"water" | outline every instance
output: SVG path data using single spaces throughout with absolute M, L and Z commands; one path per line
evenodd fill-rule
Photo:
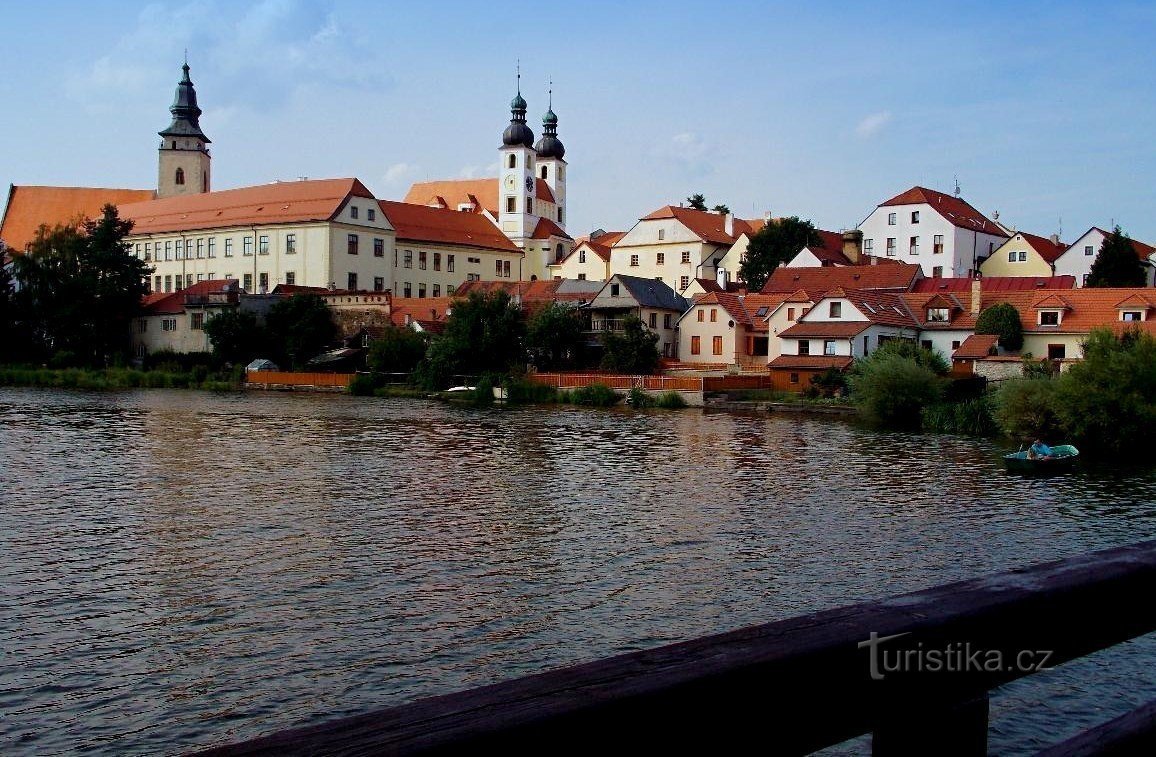
M 1003 472 L 998 447 L 986 440 L 879 433 L 824 419 L 685 411 L 645 413 L 573 409 L 473 410 L 414 400 L 155 391 L 97 394 L 0 388 L 0 726 L 0 753 L 176 753 L 636 649 L 1156 537 L 1156 477 L 1136 472 L 1094 472 L 1047 479 L 1021 478 Z M 992 752 L 1021 754 L 1156 697 L 1156 639 L 1145 638 L 1004 689 L 992 702 Z M 862 740 L 833 751 L 861 752 Z

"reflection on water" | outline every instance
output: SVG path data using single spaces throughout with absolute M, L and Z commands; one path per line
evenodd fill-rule
M 1156 480 L 1143 473 L 1082 473 L 1047 480 L 1009 476 L 988 441 L 872 432 L 833 421 L 693 411 L 644 413 L 571 409 L 471 410 L 420 401 L 286 395 L 225 395 L 160 391 L 102 394 L 0 389 L 0 710 L 0 751 L 45 754 L 79 749 L 147 754 L 191 749 L 599 657 L 1156 536 Z M 993 702 L 993 748 L 1002 753 L 1024 751 L 1154 696 L 1150 670 L 1156 643 L 1147 638 L 1010 688 Z

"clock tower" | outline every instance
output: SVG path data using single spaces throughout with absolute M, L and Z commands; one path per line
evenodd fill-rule
M 501 168 L 499 176 L 499 222 L 501 231 L 519 246 L 525 249 L 527 239 L 532 236 L 537 225 L 536 199 L 534 134 L 526 122 L 527 103 L 520 93 L 520 75 L 519 71 L 517 93 L 511 104 L 511 120 L 504 132 L 500 152 Z
M 183 76 L 177 87 L 171 110 L 172 123 L 160 133 L 158 189 L 157 196 L 161 198 L 180 195 L 206 193 L 210 191 L 210 155 L 208 147 L 210 141 L 200 128 L 199 119 L 202 112 L 197 103 L 196 91 L 189 75 L 190 68 L 186 60 L 182 68 Z

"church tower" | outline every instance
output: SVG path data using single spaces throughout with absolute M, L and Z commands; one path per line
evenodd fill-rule
M 535 145 L 537 172 L 538 177 L 548 185 L 555 199 L 556 205 L 556 217 L 552 218 L 564 231 L 566 220 L 566 174 L 565 147 L 557 136 L 558 119 L 552 109 L 552 86 L 549 92 L 548 110 L 543 118 L 543 135 Z
M 197 103 L 195 88 L 189 76 L 190 68 L 186 60 L 183 66 L 183 76 L 177 87 L 174 101 L 170 109 L 172 121 L 168 128 L 160 132 L 158 188 L 156 195 L 160 198 L 191 194 L 206 193 L 210 191 L 210 155 L 207 146 L 210 142 L 199 126 L 199 118 L 202 112 Z
M 534 134 L 526 122 L 527 103 L 520 94 L 520 74 L 519 70 L 517 93 L 511 104 L 511 120 L 503 134 L 503 144 L 500 149 L 499 202 L 499 220 L 501 231 L 519 246 L 525 248 L 526 241 L 534 232 L 538 219 L 535 213 L 535 152 L 533 146 Z

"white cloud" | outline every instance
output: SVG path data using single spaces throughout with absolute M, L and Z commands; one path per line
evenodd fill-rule
M 694 132 L 683 132 L 674 135 L 664 142 L 658 143 L 652 151 L 655 156 L 667 162 L 681 174 L 692 177 L 701 177 L 713 172 L 716 167 L 717 149 Z
M 416 167 L 408 163 L 401 162 L 389 166 L 384 175 L 384 179 L 385 183 L 390 184 L 400 183 L 416 173 Z
M 868 115 L 859 122 L 855 129 L 856 134 L 862 138 L 869 138 L 874 136 L 881 132 L 893 119 L 891 111 L 883 111 Z

